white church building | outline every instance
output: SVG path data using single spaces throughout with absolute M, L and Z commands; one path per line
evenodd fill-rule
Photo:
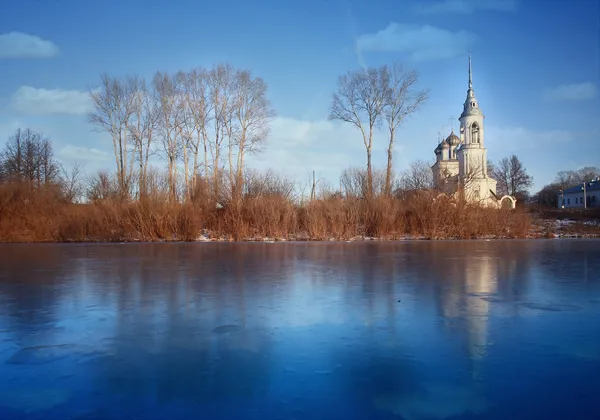
M 487 152 L 484 141 L 484 116 L 480 108 L 473 89 L 472 82 L 471 58 L 469 54 L 469 79 L 467 95 L 459 120 L 460 124 L 460 132 L 458 137 L 453 131 L 446 139 L 441 141 L 435 149 L 436 161 L 432 168 L 435 187 L 440 191 L 458 198 L 458 194 L 464 193 L 464 197 L 468 202 L 480 204 L 487 207 L 497 207 L 506 206 L 514 209 L 517 200 L 511 196 L 497 197 L 496 188 L 497 181 L 488 175 L 487 158 Z

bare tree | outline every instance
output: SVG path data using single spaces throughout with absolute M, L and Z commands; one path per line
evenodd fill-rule
M 119 180 L 110 175 L 106 170 L 99 171 L 95 176 L 88 178 L 87 199 L 91 202 L 115 199 L 123 194 L 123 193 L 119 184 Z
M 178 99 L 178 87 L 175 79 L 164 73 L 158 72 L 154 75 L 153 84 L 159 99 L 159 110 L 160 132 L 164 150 L 168 164 L 168 175 L 171 197 L 172 201 L 177 199 L 177 160 L 180 155 L 180 145 L 178 141 L 178 135 L 179 115 L 180 109 Z
M 201 149 L 203 153 L 204 179 L 209 179 L 208 147 L 208 125 L 213 119 L 212 113 L 214 105 L 210 99 L 210 75 L 206 70 L 198 68 L 188 74 L 188 81 L 186 86 L 188 91 L 188 106 L 190 107 L 195 137 L 191 144 L 193 156 L 193 168 L 194 180 L 199 173 L 199 154 Z
M 406 71 L 401 64 L 395 63 L 392 67 L 390 73 L 390 83 L 387 92 L 386 104 L 384 113 L 389 132 L 389 138 L 387 154 L 387 160 L 386 175 L 384 193 L 390 196 L 392 188 L 392 172 L 393 150 L 397 128 L 406 118 L 415 112 L 426 100 L 428 96 L 428 90 L 414 91 L 415 84 L 418 82 L 418 75 L 416 71 Z
M 600 178 L 600 169 L 596 167 L 583 167 L 577 171 L 577 175 L 580 183 L 586 182 L 590 182 L 593 180 Z
M 209 90 L 209 97 L 211 102 L 213 134 L 212 139 L 208 139 L 212 158 L 213 177 L 213 196 L 215 200 L 219 200 L 221 193 L 221 184 L 222 176 L 221 163 L 223 147 L 223 143 L 228 137 L 229 153 L 230 179 L 233 174 L 233 145 L 236 129 L 233 124 L 233 112 L 234 108 L 233 89 L 234 71 L 231 65 L 226 64 L 222 64 L 215 67 L 210 71 L 208 76 Z
M 84 172 L 84 165 L 76 160 L 70 170 L 70 171 L 63 166 L 61 166 L 61 173 L 60 177 L 62 193 L 63 197 L 68 201 L 72 203 L 79 201 L 82 198 L 84 190 L 83 180 Z
M 375 128 L 380 124 L 382 115 L 385 109 L 388 96 L 389 71 L 386 65 L 376 69 L 372 69 L 353 71 L 339 77 L 337 90 L 334 94 L 329 119 L 338 120 L 352 124 L 360 130 L 367 155 L 367 197 L 371 198 L 373 193 L 372 148 Z
M 28 129 L 17 129 L 14 135 L 9 138 L 4 148 L 0 153 L 0 164 L 2 176 L 5 180 L 12 181 L 27 181 L 38 187 L 59 182 L 60 169 L 58 164 L 54 158 L 54 152 L 52 142 L 47 138 L 43 137 L 41 133 Z
M 487 159 L 487 176 L 493 178 L 494 178 L 494 174 L 496 169 L 495 166 L 495 165 L 491 160 Z
M 278 175 L 274 172 L 270 170 L 263 173 L 250 169 L 245 172 L 245 195 L 249 197 L 278 197 L 286 199 L 292 198 L 292 195 L 294 191 L 295 183 L 284 176 Z
M 185 200 L 190 200 L 191 182 L 195 176 L 190 177 L 189 166 L 189 151 L 194 149 L 195 142 L 194 139 L 195 135 L 194 112 L 191 102 L 190 91 L 190 78 L 188 73 L 180 71 L 175 77 L 176 87 L 177 115 L 175 120 L 177 133 L 178 133 L 180 142 L 179 150 L 181 150 L 182 154 L 184 169 L 184 194 Z
M 561 185 L 557 183 L 552 183 L 544 186 L 539 192 L 534 195 L 533 199 L 537 202 L 538 206 L 557 208 L 558 204 L 558 198 L 561 191 Z
M 497 189 L 500 194 L 507 194 L 513 196 L 525 193 L 529 187 L 533 184 L 533 177 L 528 174 L 524 166 L 515 154 L 511 156 L 501 159 L 494 171 L 494 177 L 497 181 Z
M 554 182 L 559 185 L 561 189 L 565 189 L 571 187 L 581 184 L 584 182 L 589 182 L 600 177 L 600 169 L 596 167 L 585 167 L 576 171 L 572 170 L 568 171 L 562 171 L 558 172 Z
M 420 160 L 412 162 L 409 166 L 409 168 L 401 173 L 399 181 L 399 186 L 400 190 L 404 191 L 425 190 L 432 189 L 434 186 L 433 174 L 429 164 L 427 162 Z
M 261 145 L 266 141 L 269 131 L 269 124 L 276 114 L 266 95 L 268 87 L 262 78 L 252 76 L 249 71 L 241 70 L 236 73 L 236 93 L 234 119 L 239 131 L 236 137 L 237 155 L 235 186 L 236 195 L 240 195 L 243 188 L 243 174 L 246 154 L 259 152 Z
M 113 147 L 117 169 L 117 178 L 120 188 L 123 193 L 129 190 L 129 185 L 128 168 L 133 168 L 128 163 L 128 150 L 127 143 L 131 117 L 133 113 L 133 104 L 131 92 L 128 85 L 109 75 L 105 74 L 101 78 L 101 85 L 100 90 L 90 92 L 91 97 L 94 105 L 95 111 L 88 114 L 88 120 L 94 127 L 96 131 L 109 133 L 112 137 Z
M 365 168 L 355 167 L 351 167 L 344 170 L 340 176 L 340 190 L 346 198 L 358 198 L 365 199 L 368 194 L 367 172 Z M 386 177 L 386 170 L 375 168 L 372 173 L 372 177 L 373 193 L 376 195 L 383 193 L 385 189 Z
M 128 81 L 131 92 L 132 122 L 129 126 L 130 132 L 130 138 L 134 145 L 135 154 L 131 161 L 137 161 L 138 165 L 138 193 L 141 198 L 147 196 L 147 172 L 149 157 L 154 153 L 153 148 L 153 141 L 155 132 L 158 126 L 159 112 L 159 104 L 154 90 L 149 90 L 144 79 L 137 77 L 131 77 Z

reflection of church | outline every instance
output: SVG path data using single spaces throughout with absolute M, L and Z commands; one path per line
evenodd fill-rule
M 466 320 L 467 348 L 473 362 L 481 359 L 486 355 L 488 339 L 488 320 L 492 304 L 484 298 L 497 293 L 497 281 L 498 259 L 490 256 L 473 256 L 464 260 L 464 266 L 457 266 L 456 276 L 462 280 L 452 288 L 447 288 L 448 293 L 443 296 L 442 313 L 446 319 L 461 318 Z
M 491 207 L 500 207 L 501 203 L 514 209 L 515 199 L 509 196 L 499 197 L 495 194 L 497 181 L 488 175 L 487 158 L 487 150 L 484 145 L 484 116 L 481 111 L 472 86 L 471 58 L 469 54 L 469 85 L 463 111 L 459 119 L 460 123 L 460 138 L 453 131 L 446 139 L 439 143 L 435 150 L 436 161 L 432 168 L 436 188 L 446 194 L 457 195 L 459 191 L 464 191 L 465 200 Z

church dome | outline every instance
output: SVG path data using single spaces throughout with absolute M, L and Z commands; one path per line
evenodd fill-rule
M 446 138 L 445 143 L 446 143 L 451 146 L 457 146 L 460 142 L 460 138 L 454 134 L 453 130 L 450 135 Z
M 442 144 L 442 149 L 444 149 L 444 150 L 449 148 L 451 146 L 447 143 L 449 142 L 444 141 Z

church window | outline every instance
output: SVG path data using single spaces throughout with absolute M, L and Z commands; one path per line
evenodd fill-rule
M 471 128 L 471 142 L 474 143 L 480 143 L 479 130 L 477 123 L 473 123 L 472 127 Z

